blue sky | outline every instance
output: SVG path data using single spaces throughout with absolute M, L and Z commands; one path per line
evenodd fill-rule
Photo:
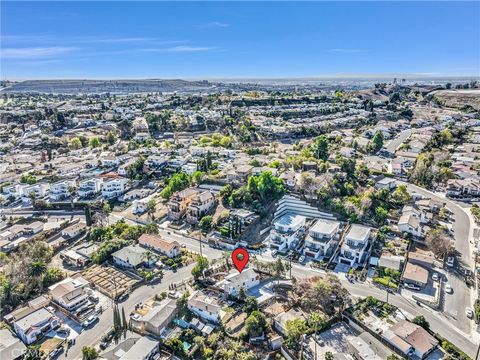
M 438 76 L 459 75 L 480 75 L 480 2 L 200 2 L 145 2 L 109 1 L 91 2 L 1 1 L 1 77 L 12 79 L 73 78 L 149 78 L 304 77 L 362 74 L 421 74 Z

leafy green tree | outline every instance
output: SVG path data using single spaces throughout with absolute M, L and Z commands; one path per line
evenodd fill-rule
M 32 346 L 28 346 L 26 351 L 23 357 L 24 360 L 41 360 L 43 357 L 43 351 L 40 350 L 40 345 L 30 345 Z
M 20 182 L 24 184 L 32 185 L 36 183 L 37 181 L 36 177 L 34 175 L 30 174 L 23 174 L 20 179 Z
M 430 325 L 423 315 L 419 315 L 415 317 L 414 317 L 412 321 L 413 323 L 418 325 L 428 331 L 430 330 Z
M 81 140 L 77 137 L 75 137 L 71 139 L 69 143 L 69 148 L 73 150 L 76 150 L 82 148 L 82 144 Z
M 189 185 L 190 181 L 189 176 L 182 172 L 178 173 L 171 176 L 166 187 L 162 190 L 160 194 L 163 198 L 167 199 L 170 198 L 173 193 L 184 189 Z
M 204 231 L 209 231 L 212 225 L 213 220 L 213 216 L 211 215 L 207 215 L 203 217 L 202 217 L 198 224 L 200 228 Z
M 82 354 L 83 360 L 93 360 L 97 359 L 99 355 L 97 351 L 92 347 L 84 346 L 82 349 Z
M 246 334 L 249 338 L 254 337 L 260 336 L 265 330 L 266 328 L 266 320 L 264 315 L 258 310 L 254 310 L 248 317 L 245 321 L 245 325 L 244 329 Z
M 196 265 L 193 267 L 191 272 L 195 279 L 197 279 L 201 277 L 206 269 L 208 268 L 209 263 L 207 258 L 203 256 L 198 256 L 197 258 Z
M 411 200 L 411 197 L 407 190 L 407 189 L 406 185 L 399 185 L 394 191 L 391 195 L 391 198 L 395 204 L 402 205 L 406 203 Z
M 116 137 L 114 133 L 112 132 L 108 132 L 106 137 L 106 141 L 111 145 L 113 145 L 116 141 Z
M 325 354 L 325 360 L 334 360 L 334 356 L 332 352 L 328 351 Z
M 280 179 L 272 175 L 271 171 L 266 171 L 257 176 L 251 176 L 248 181 L 247 192 L 253 197 L 258 197 L 260 201 L 274 200 L 279 198 L 285 193 L 285 189 L 284 182 Z
M 325 161 L 327 160 L 329 156 L 328 145 L 328 140 L 326 136 L 324 135 L 320 135 L 315 141 L 313 147 L 313 149 L 317 159 L 320 159 Z
M 60 269 L 58 268 L 52 267 L 47 269 L 43 278 L 43 285 L 44 287 L 48 287 L 60 281 L 65 277 L 65 273 Z
M 91 137 L 89 140 L 89 147 L 93 148 L 97 148 L 101 146 L 100 139 L 99 141 L 98 137 Z
M 295 346 L 300 343 L 301 337 L 308 331 L 308 327 L 306 323 L 303 319 L 297 318 L 298 319 L 288 320 L 286 323 L 286 333 L 287 341 L 290 346 Z
M 202 180 L 205 175 L 205 173 L 201 171 L 196 171 L 192 173 L 191 178 L 191 183 L 194 184 L 200 184 Z
M 252 313 L 253 311 L 258 310 L 258 304 L 257 299 L 253 296 L 247 296 L 244 301 L 243 310 L 244 312 L 248 314 L 248 315 Z
M 372 140 L 373 148 L 374 151 L 376 152 L 380 150 L 383 147 L 384 141 L 383 133 L 381 131 L 377 131 L 374 136 Z

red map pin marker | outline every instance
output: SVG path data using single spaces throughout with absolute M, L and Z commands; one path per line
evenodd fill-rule
M 249 255 L 248 251 L 244 248 L 243 247 L 239 247 L 235 249 L 234 249 L 231 256 L 233 262 L 236 269 L 241 273 L 247 264 L 249 259 Z

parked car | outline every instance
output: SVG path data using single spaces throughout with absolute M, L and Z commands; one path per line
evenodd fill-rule
M 92 294 L 93 295 L 89 295 L 88 299 L 93 302 L 98 302 L 99 300 L 99 299 L 98 295 Z
M 63 335 L 67 336 L 69 335 L 71 330 L 69 329 L 71 328 L 65 327 L 61 327 L 57 330 L 57 334 L 59 335 Z
M 453 293 L 453 289 L 450 284 L 446 284 L 445 288 L 445 292 L 450 294 Z
M 404 287 L 409 289 L 412 290 L 419 291 L 421 288 L 417 285 L 409 283 L 405 283 L 404 286 Z
M 447 258 L 447 266 L 452 267 L 454 266 L 454 258 L 455 257 L 451 256 Z
M 126 293 L 124 293 L 118 297 L 117 300 L 118 302 L 122 302 L 126 300 L 127 299 L 129 295 Z
M 438 273 L 433 273 L 432 278 L 432 280 L 437 281 L 439 281 L 440 278 Z
M 52 351 L 49 355 L 49 359 L 54 359 L 58 357 L 60 353 L 62 353 L 64 349 L 63 346 L 61 346 L 57 348 Z
M 466 316 L 469 318 L 473 318 L 474 313 L 472 308 L 471 310 L 470 306 L 469 308 L 468 306 L 465 311 L 466 312 Z
M 95 322 L 99 320 L 98 316 L 94 315 L 92 315 L 88 317 L 87 320 L 84 321 L 82 325 L 85 329 L 86 328 L 90 326 L 95 323 Z

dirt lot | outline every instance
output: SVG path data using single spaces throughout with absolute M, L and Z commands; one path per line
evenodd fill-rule
M 83 277 L 95 285 L 96 288 L 111 298 L 115 298 L 115 294 L 119 296 L 126 292 L 139 281 L 138 280 L 127 274 L 111 266 L 103 266 L 95 265 L 83 271 Z
M 462 89 L 456 90 L 441 90 L 432 92 L 431 95 L 435 97 L 441 103 L 446 106 L 461 109 L 469 107 L 475 110 L 480 110 L 480 89 Z

